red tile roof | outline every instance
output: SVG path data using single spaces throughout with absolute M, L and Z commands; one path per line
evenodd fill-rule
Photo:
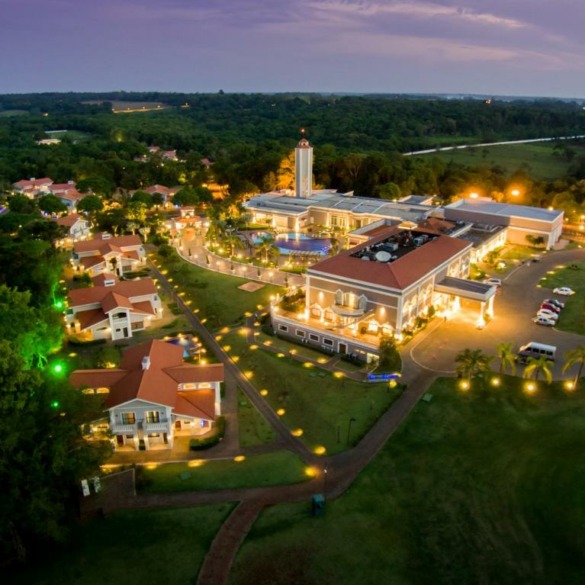
M 111 291 L 106 295 L 102 301 L 102 308 L 103 312 L 107 314 L 114 310 L 117 310 L 123 308 L 127 309 L 132 310 L 133 306 L 131 302 L 127 297 L 123 296 L 117 292 Z
M 74 307 L 94 303 L 102 303 L 106 296 L 113 292 L 129 299 L 136 297 L 157 294 L 157 290 L 153 279 L 149 278 L 142 278 L 144 279 L 122 281 L 113 286 L 96 286 L 89 288 L 83 288 L 71 290 L 68 295 L 70 307 Z
M 58 218 L 56 221 L 57 224 L 66 227 L 72 227 L 76 223 L 81 220 L 82 221 L 87 221 L 77 214 L 71 214 Z
M 365 261 L 352 255 L 358 251 L 382 241 L 392 235 L 402 231 L 397 227 L 389 227 L 385 232 L 351 249 L 313 265 L 308 271 L 309 276 L 314 275 L 322 275 L 330 277 L 340 277 L 393 289 L 403 290 L 413 284 L 438 267 L 471 246 L 470 242 L 442 235 L 437 236 L 432 240 L 389 263 L 382 263 L 374 261 Z M 417 231 L 436 234 L 434 231 L 417 228 Z
M 217 382 L 223 381 L 224 377 L 224 369 L 222 364 L 212 364 L 208 365 L 203 368 L 197 365 L 184 364 L 174 368 L 166 368 L 166 373 L 179 383 L 188 383 Z
M 93 309 L 85 311 L 78 312 L 74 317 L 80 322 L 80 328 L 82 331 L 92 327 L 102 322 L 108 321 L 108 318 L 101 308 L 99 309 Z
M 53 184 L 53 180 L 47 177 L 44 178 L 24 180 L 20 180 L 13 185 L 18 188 L 25 189 L 38 188 L 42 186 L 47 186 Z
M 76 252 L 100 251 L 105 244 L 119 248 L 131 247 L 142 246 L 142 241 L 138 235 L 128 235 L 108 238 L 104 239 L 100 233 L 95 239 L 74 243 L 74 251 Z
M 105 281 L 112 281 L 118 282 L 118 279 L 116 275 L 112 273 L 103 273 L 93 276 L 92 281 L 95 287 L 101 287 L 105 286 Z
M 179 391 L 177 381 L 168 374 L 167 370 L 178 370 L 183 364 L 183 348 L 160 340 L 151 340 L 127 350 L 124 354 L 119 368 L 115 370 L 83 370 L 73 372 L 69 379 L 74 386 L 109 387 L 110 391 L 106 405 L 108 409 L 136 399 L 168 406 L 174 409 L 178 408 L 178 413 L 188 416 L 209 418 L 215 412 L 214 402 L 209 401 L 214 392 L 209 390 Z M 218 366 L 188 366 L 193 378 L 189 381 L 195 382 L 201 378 L 207 378 L 203 381 L 214 381 L 205 375 L 205 371 L 214 379 L 218 374 Z M 147 356 L 151 362 L 147 370 L 142 368 L 143 360 Z M 223 366 L 219 366 L 223 375 Z

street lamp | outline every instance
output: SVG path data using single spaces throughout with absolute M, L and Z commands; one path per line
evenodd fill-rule
M 323 492 L 326 497 L 327 494 L 327 480 L 328 468 L 326 467 L 324 467 L 323 471 L 324 485 Z

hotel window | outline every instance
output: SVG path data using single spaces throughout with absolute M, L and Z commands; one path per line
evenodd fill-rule
M 160 415 L 159 411 L 147 411 L 146 414 L 146 422 L 150 424 L 155 423 L 159 423 L 160 421 Z
M 320 337 L 314 334 L 310 334 L 309 337 L 311 341 L 319 342 L 319 338 Z
M 333 340 L 325 338 L 324 337 L 323 342 L 324 344 L 329 346 L 333 346 Z
M 132 425 L 135 424 L 136 420 L 135 413 L 133 412 L 126 412 L 121 414 L 122 424 L 128 425 Z
M 287 332 L 288 330 L 288 326 L 283 325 L 279 325 L 278 329 L 281 331 Z
M 296 335 L 300 337 L 305 337 L 305 332 L 301 330 L 296 330 Z

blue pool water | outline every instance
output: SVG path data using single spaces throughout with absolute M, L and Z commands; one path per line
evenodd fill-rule
M 166 343 L 169 343 L 183 347 L 183 357 L 186 358 L 190 357 L 193 353 L 200 346 L 190 336 L 184 336 L 179 338 L 179 337 L 168 339 Z
M 329 238 L 317 238 L 301 233 L 290 232 L 285 234 L 279 234 L 276 238 L 276 244 L 281 254 L 286 255 L 295 252 L 311 252 L 323 255 L 328 254 L 331 248 L 331 242 Z M 268 232 L 256 232 L 250 238 L 255 245 L 272 236 Z

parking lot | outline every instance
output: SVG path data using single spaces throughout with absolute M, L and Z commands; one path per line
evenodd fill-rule
M 452 373 L 455 367 L 454 358 L 461 351 L 468 348 L 479 349 L 490 355 L 496 354 L 498 344 L 512 342 L 516 350 L 522 344 L 532 341 L 557 346 L 557 360 L 552 370 L 555 379 L 561 379 L 565 352 L 585 343 L 585 336 L 559 331 L 555 328 L 536 325 L 531 321 L 544 298 L 557 298 L 564 303 L 568 297 L 554 296 L 551 290 L 536 287 L 542 276 L 558 265 L 585 261 L 585 250 L 572 250 L 553 252 L 543 256 L 540 262 L 520 265 L 506 276 L 495 302 L 495 316 L 483 330 L 476 329 L 477 313 L 470 311 L 462 311 L 453 315 L 448 321 L 438 322 L 428 331 L 413 340 L 409 348 L 411 357 L 421 366 L 439 372 Z M 494 369 L 498 369 L 498 363 L 494 361 Z

